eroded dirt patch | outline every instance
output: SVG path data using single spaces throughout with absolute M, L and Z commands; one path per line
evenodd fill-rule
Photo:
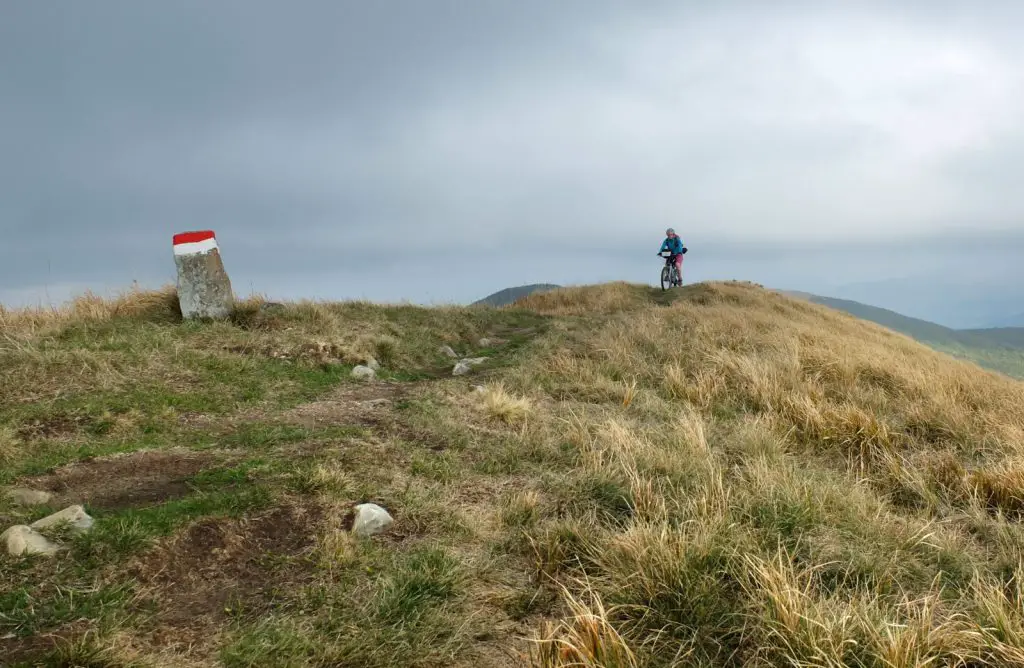
M 75 638 L 80 638 L 92 629 L 92 624 L 87 620 L 78 620 L 53 631 L 23 638 L 5 637 L 0 637 L 0 661 L 5 661 L 35 666 L 50 665 L 56 664 L 39 662 L 41 658 L 52 653 L 60 647 L 72 644 Z M 7 663 L 0 663 L 0 666 L 7 666 Z
M 303 404 L 287 411 L 281 416 L 284 420 L 310 427 L 319 426 L 332 426 L 358 424 L 373 425 L 392 408 L 394 403 L 410 395 L 411 385 L 406 383 L 374 382 L 363 384 L 342 386 L 321 400 Z
M 191 490 L 188 479 L 217 462 L 223 462 L 223 454 L 182 450 L 167 451 L 142 451 L 109 457 L 86 460 L 62 467 L 46 475 L 23 479 L 20 484 L 35 489 L 41 489 L 55 493 L 58 503 L 80 503 L 88 507 L 108 510 L 151 505 L 186 496 Z
M 323 515 L 320 506 L 279 506 L 257 516 L 240 520 L 208 518 L 199 521 L 138 559 L 129 570 L 144 587 L 140 605 L 154 608 L 152 639 L 158 645 L 185 648 L 205 644 L 224 620 L 233 617 L 251 618 L 283 604 L 312 578 L 314 565 L 311 556 Z
M 304 403 L 282 412 L 277 409 L 257 408 L 242 411 L 226 417 L 192 413 L 179 416 L 179 422 L 191 429 L 212 428 L 222 431 L 231 431 L 236 424 L 250 422 L 299 425 L 310 429 L 335 426 L 376 426 L 389 412 L 398 401 L 411 396 L 414 383 L 377 381 L 369 383 L 345 384 L 316 401 Z
M 49 439 L 55 440 L 72 438 L 93 425 L 94 421 L 92 417 L 85 415 L 69 415 L 55 415 L 42 419 L 38 418 L 27 421 L 16 429 L 16 434 L 22 441 L 29 441 Z

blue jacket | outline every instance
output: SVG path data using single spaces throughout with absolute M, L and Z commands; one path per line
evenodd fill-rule
M 679 255 L 683 253 L 683 243 L 680 237 L 678 235 L 673 238 L 666 237 L 658 253 L 668 250 L 674 255 Z

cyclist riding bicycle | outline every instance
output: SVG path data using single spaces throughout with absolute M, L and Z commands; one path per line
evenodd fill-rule
M 681 268 L 683 257 L 687 250 L 679 236 L 675 232 L 673 228 L 666 229 L 666 239 L 664 240 L 658 253 L 659 257 L 664 252 L 668 251 L 671 255 L 671 259 L 675 263 L 678 277 L 682 277 L 682 272 Z

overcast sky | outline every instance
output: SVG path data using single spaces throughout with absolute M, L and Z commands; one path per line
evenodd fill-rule
M 655 253 L 666 226 L 675 226 L 689 247 L 687 280 L 734 277 L 813 291 L 932 272 L 955 261 L 958 275 L 1001 276 L 1018 265 L 1024 246 L 1024 40 L 1024 2 L 827 3 L 558 0 L 373 0 L 175 0 L 0 0 L 0 302 L 23 303 L 140 283 L 151 286 L 173 280 L 172 233 L 214 228 L 236 290 L 282 297 L 351 298 L 440 302 L 472 300 L 509 285 L 531 282 L 654 281 L 659 269 Z

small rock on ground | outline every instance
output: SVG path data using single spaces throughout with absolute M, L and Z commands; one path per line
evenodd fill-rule
M 73 505 L 34 522 L 31 526 L 32 529 L 45 529 L 57 526 L 64 523 L 68 523 L 73 531 L 78 532 L 84 532 L 90 530 L 94 523 L 94 519 L 85 512 L 84 508 L 80 505 Z
M 352 528 L 352 532 L 359 536 L 366 537 L 380 533 L 386 530 L 394 521 L 390 514 L 383 508 L 378 505 L 371 503 L 366 503 L 355 506 L 356 515 L 354 523 Z
M 373 399 L 358 401 L 357 404 L 362 407 L 369 408 L 381 408 L 390 405 L 392 401 L 386 398 L 376 398 L 378 399 Z
M 460 360 L 455 366 L 453 370 L 453 375 L 456 376 L 463 375 L 467 373 L 474 367 L 483 363 L 488 359 L 485 357 L 480 357 L 478 358 L 471 358 Z
M 4 544 L 7 551 L 11 556 L 34 555 L 52 556 L 62 548 L 58 544 L 54 543 L 32 528 L 24 525 L 17 525 L 11 527 L 0 535 L 0 543 Z
M 439 352 L 444 355 L 452 359 L 457 359 L 458 355 L 449 345 L 444 345 L 439 348 Z
M 49 502 L 52 498 L 52 494 L 48 492 L 19 488 L 6 490 L 6 496 L 12 500 L 15 504 L 26 506 L 39 505 L 43 505 Z
M 375 377 L 376 373 L 374 369 L 365 365 L 359 365 L 354 367 L 351 373 L 352 377 L 360 379 L 372 379 Z
M 487 337 L 479 339 L 478 343 L 478 347 L 485 348 L 489 347 L 496 342 L 495 341 Z

